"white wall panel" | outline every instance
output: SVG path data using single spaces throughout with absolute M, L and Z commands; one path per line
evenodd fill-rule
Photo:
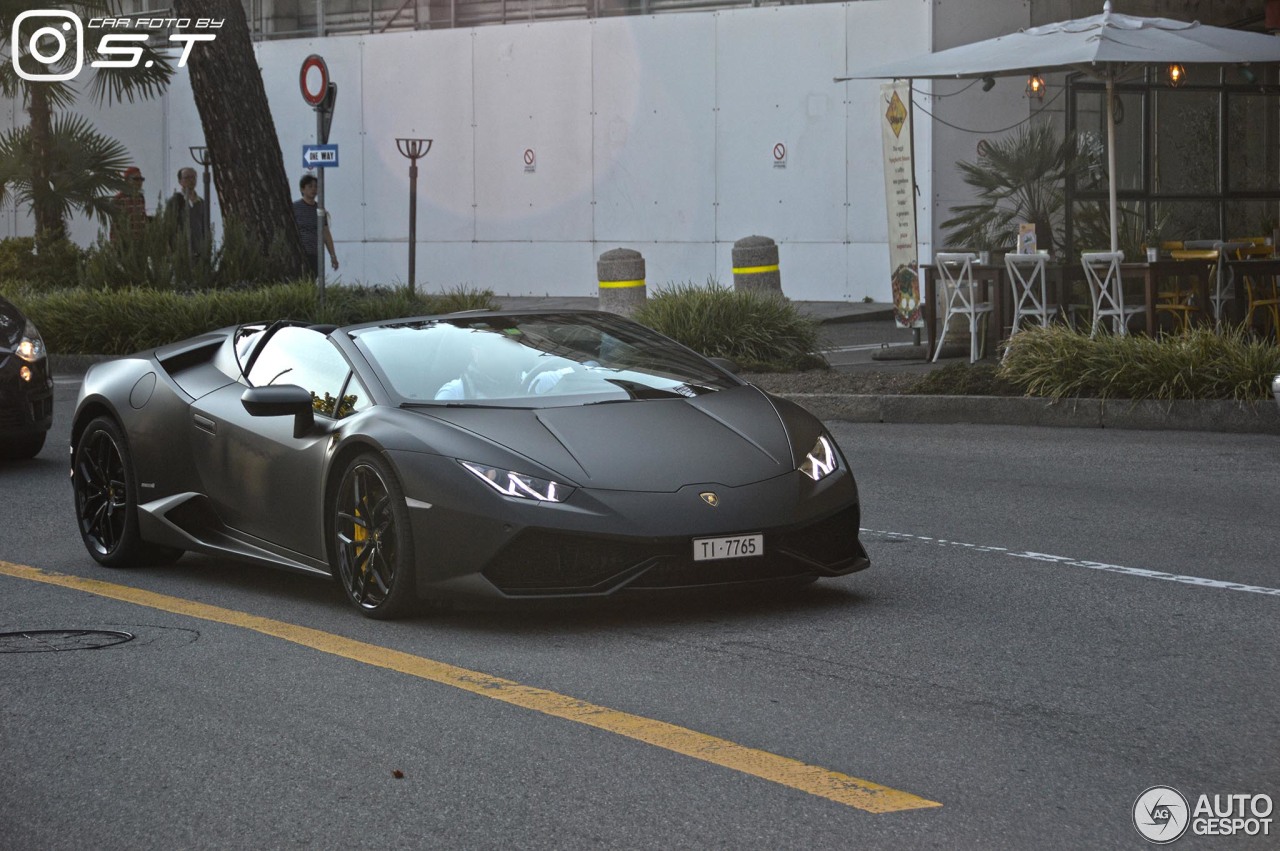
M 845 300 L 860 301 L 869 296 L 876 301 L 893 301 L 890 286 L 889 252 L 887 242 L 850 242 L 847 246 L 847 264 L 846 289 L 842 296 Z
M 814 300 L 821 301 L 842 300 L 847 298 L 847 248 L 843 242 L 793 242 L 779 242 L 779 264 L 783 291 L 790 298 L 798 300 Z M 725 280 L 732 281 L 732 275 Z
M 443 30 L 364 38 L 362 54 L 362 123 L 365 143 L 363 169 L 367 240 L 407 241 L 409 233 L 409 161 L 399 153 L 394 140 L 398 137 L 433 139 L 429 154 L 419 159 L 417 232 L 419 240 L 472 240 L 475 235 L 472 46 L 474 39 L 470 30 Z
M 715 239 L 715 18 L 709 15 L 668 15 L 649 18 L 623 17 L 598 20 L 594 27 L 594 102 L 595 240 L 603 242 L 647 240 L 709 242 Z
M 730 242 L 756 233 L 779 240 L 845 240 L 845 188 L 842 180 L 845 146 L 841 88 L 831 82 L 844 69 L 844 7 L 832 3 L 797 7 L 777 7 L 717 13 L 716 67 L 718 100 L 717 157 L 718 187 L 718 239 Z M 785 167 L 778 167 L 774 152 L 777 145 L 785 146 Z
M 716 277 L 717 246 L 714 242 L 660 242 L 620 246 L 635 248 L 645 257 L 647 291 L 651 296 L 658 288 L 689 283 L 699 286 L 707 285 L 708 280 Z M 597 255 L 617 245 L 605 243 L 597 243 Z
M 785 293 L 804 299 L 888 299 L 886 234 L 876 81 L 832 83 L 848 69 L 929 50 L 935 4 L 922 0 L 861 0 L 857 2 L 532 24 L 261 43 L 256 47 L 293 197 L 302 172 L 301 146 L 314 141 L 315 113 L 300 98 L 297 73 L 306 54 L 323 54 L 340 91 L 330 140 L 340 145 L 342 165 L 327 172 L 327 205 L 334 213 L 342 282 L 401 283 L 407 276 L 408 163 L 394 148 L 397 135 L 434 138 L 433 150 L 420 162 L 417 283 L 432 292 L 467 284 L 509 294 L 594 295 L 597 255 L 614 247 L 634 248 L 646 256 L 649 287 L 713 278 L 732 286 L 732 241 L 757 232 L 779 240 Z M 204 139 L 185 71 L 179 71 L 166 99 L 149 103 L 83 110 L 102 130 L 122 140 L 148 175 L 148 207 L 177 188 L 174 173 Z M 929 199 L 932 126 L 917 112 L 917 179 Z M 25 212 L 6 210 L 0 224 L 7 233 L 31 232 Z M 82 244 L 97 235 L 97 225 L 78 218 L 71 231 Z M 0 104 L 0 123 L 26 120 L 11 104 Z M 773 147 L 780 142 L 787 146 L 786 169 L 774 168 Z M 921 203 L 921 241 L 927 243 L 929 203 Z M 524 150 L 535 151 L 536 168 L 525 172 Z
M 867 295 L 882 301 L 891 300 L 888 252 L 888 231 L 881 132 L 881 124 L 886 106 L 880 95 L 881 80 L 856 80 L 844 83 L 847 118 L 847 165 L 849 256 L 849 293 L 854 299 Z M 930 3 L 861 2 L 847 5 L 847 70 L 852 71 L 929 51 L 932 35 L 932 11 Z M 917 185 L 922 189 L 917 199 L 917 235 L 922 246 L 929 241 L 930 153 L 930 118 L 918 110 L 913 112 Z M 874 243 L 875 251 L 869 251 L 866 243 Z
M 591 240 L 592 139 L 591 124 L 591 24 L 584 21 L 479 28 L 473 32 L 476 117 L 476 238 L 482 241 L 543 240 Z M 533 151 L 533 169 L 526 169 L 524 151 Z
M 499 294 L 540 296 L 544 295 L 597 296 L 596 259 L 590 242 L 535 242 L 473 243 L 472 267 L 476 276 L 475 280 Z

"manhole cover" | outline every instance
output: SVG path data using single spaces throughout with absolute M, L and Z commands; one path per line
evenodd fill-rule
M 32 630 L 26 631 L 0 633 L 0 653 L 54 652 L 97 649 L 131 641 L 135 636 L 127 632 L 98 630 Z

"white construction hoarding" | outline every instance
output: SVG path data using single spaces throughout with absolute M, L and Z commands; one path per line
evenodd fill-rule
M 778 241 L 784 293 L 796 299 L 889 300 L 889 269 L 875 81 L 833 83 L 847 69 L 929 50 L 932 4 L 918 0 L 865 0 L 843 4 L 822 4 L 267 42 L 256 47 L 291 187 L 296 197 L 302 145 L 314 142 L 315 115 L 298 94 L 298 72 L 304 56 L 322 54 L 339 92 L 329 141 L 341 147 L 341 166 L 326 171 L 326 202 L 342 266 L 338 282 L 397 283 L 407 276 L 409 162 L 396 151 L 396 137 L 431 138 L 434 146 L 420 162 L 416 284 L 432 292 L 464 284 L 506 294 L 590 295 L 595 293 L 595 259 L 613 247 L 635 248 L 646 257 L 650 290 L 670 282 L 731 282 L 733 241 L 758 233 Z M 180 70 L 169 93 L 159 101 L 82 112 L 128 146 L 147 175 L 148 207 L 176 190 L 176 170 L 191 162 L 187 147 L 204 143 L 186 74 Z M 1 233 L 30 233 L 29 217 L 13 212 L 0 219 Z M 71 232 L 83 244 L 97 236 L 97 224 L 77 220 Z M 919 162 L 930 162 L 927 127 L 917 137 Z M 929 198 L 929 169 L 918 174 L 925 198 Z M 921 234 L 929 233 L 928 204 L 923 204 Z

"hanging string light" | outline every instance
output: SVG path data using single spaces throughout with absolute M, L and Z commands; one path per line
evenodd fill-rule
M 1170 86 L 1175 88 L 1180 86 L 1186 81 L 1186 71 L 1183 65 L 1179 63 L 1171 63 L 1167 69 L 1167 79 Z

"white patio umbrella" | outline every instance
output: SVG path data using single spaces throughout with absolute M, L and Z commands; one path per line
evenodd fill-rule
M 1054 23 L 917 57 L 857 71 L 848 76 L 836 78 L 837 83 L 853 79 L 941 79 L 1023 75 L 1053 69 L 1079 71 L 1104 81 L 1106 86 L 1111 251 L 1117 251 L 1117 191 L 1114 102 L 1114 84 L 1153 64 L 1247 64 L 1280 62 L 1280 37 L 1168 19 L 1130 16 L 1112 12 L 1109 0 L 1100 15 Z

